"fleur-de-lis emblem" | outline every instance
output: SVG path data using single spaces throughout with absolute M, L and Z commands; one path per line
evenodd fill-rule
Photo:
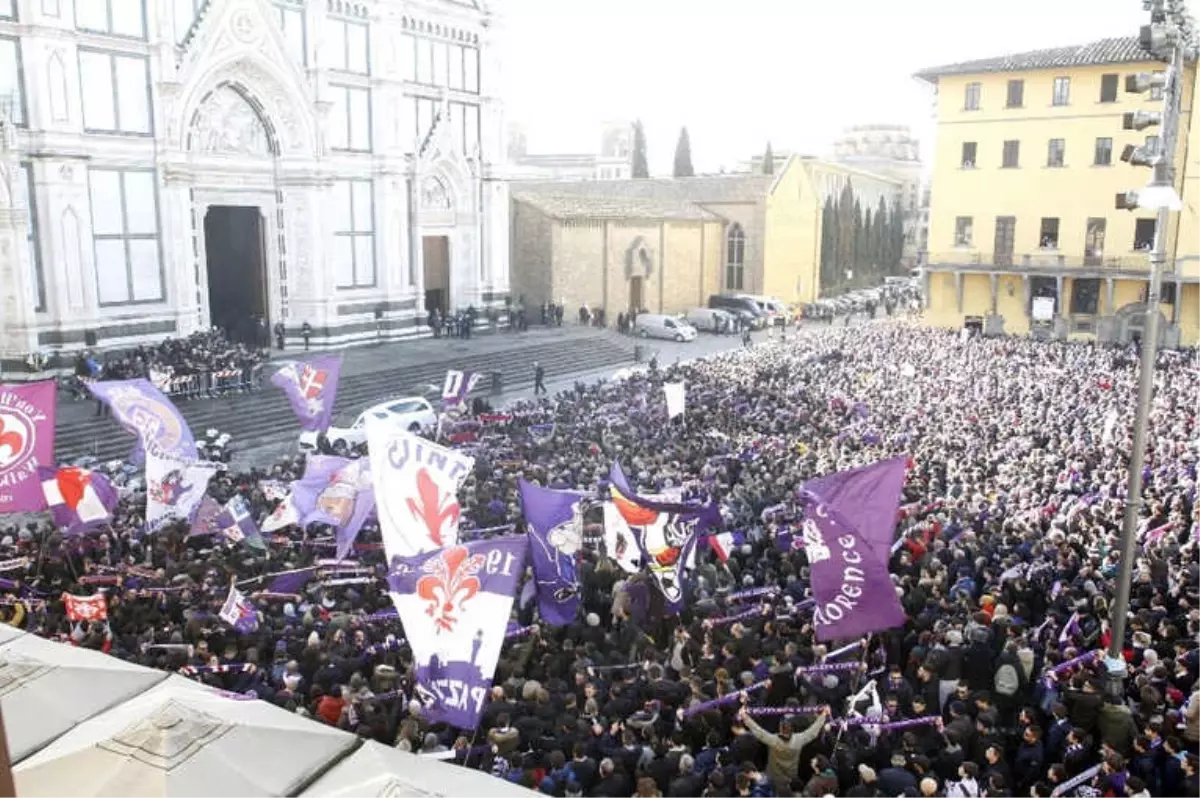
M 26 441 L 26 433 L 17 422 L 10 428 L 6 422 L 10 419 L 15 422 L 17 421 L 8 416 L 0 415 L 0 448 L 7 448 L 7 453 L 0 460 L 0 464 L 5 466 L 17 460 L 24 452 Z
M 443 546 L 442 530 L 448 523 L 452 526 L 458 522 L 461 508 L 453 495 L 446 496 L 444 501 L 440 490 L 426 469 L 422 468 L 417 475 L 417 499 L 407 498 L 408 508 L 415 518 L 425 524 L 431 541 L 439 548 Z
M 467 548 L 458 546 L 446 550 L 428 560 L 421 569 L 427 574 L 418 580 L 416 586 L 418 596 L 427 601 L 426 614 L 433 618 L 436 633 L 443 631 L 452 632 L 459 619 L 457 615 L 463 610 L 466 602 L 481 590 L 480 580 L 475 576 L 484 565 L 486 559 L 481 555 L 468 556 Z

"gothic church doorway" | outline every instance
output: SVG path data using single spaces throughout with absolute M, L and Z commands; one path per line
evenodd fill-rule
M 260 329 L 270 329 L 265 264 L 265 243 L 263 219 L 260 209 L 254 206 L 210 206 L 204 220 L 208 297 L 211 324 L 222 329 L 230 340 L 255 345 L 265 344 Z

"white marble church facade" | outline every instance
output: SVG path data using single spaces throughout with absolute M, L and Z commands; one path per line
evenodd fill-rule
M 504 123 L 497 90 L 496 21 L 477 0 L 0 0 L 0 101 L 7 107 L 0 170 L 0 355 L 9 369 L 31 352 L 72 352 L 92 343 L 102 350 L 181 336 L 212 324 L 221 303 L 212 294 L 239 280 L 253 288 L 255 312 L 286 326 L 293 341 L 304 321 L 314 328 L 314 344 L 340 345 L 366 339 L 423 334 L 427 300 L 451 308 L 502 306 L 508 291 L 508 194 L 502 175 Z M 251 210 L 260 275 L 209 273 L 228 264 L 211 262 L 233 233 L 213 223 L 217 206 Z

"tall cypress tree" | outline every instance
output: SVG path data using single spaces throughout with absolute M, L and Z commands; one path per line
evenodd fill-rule
M 851 254 L 849 261 L 849 266 L 853 271 L 852 280 L 856 281 L 860 279 L 861 270 L 860 265 L 861 259 L 860 254 L 865 248 L 863 244 L 863 224 L 864 220 L 860 200 L 855 196 L 853 204 Z
M 768 140 L 763 158 L 762 171 L 763 175 L 774 175 L 774 157 L 771 143 Z
M 866 208 L 864 212 L 862 235 L 859 257 L 859 268 L 863 271 L 864 275 L 872 271 L 874 267 L 874 231 L 875 227 L 872 209 Z
M 875 255 L 875 266 L 879 273 L 884 274 L 890 273 L 889 260 L 891 221 L 891 215 L 886 200 L 881 196 L 875 215 L 875 228 L 873 232 L 873 244 Z
M 842 188 L 837 205 L 836 246 L 836 257 L 833 265 L 834 273 L 834 285 L 839 286 L 844 283 L 846 269 L 853 269 L 854 253 L 855 219 L 854 214 L 854 196 L 852 184 L 848 179 Z
M 633 125 L 633 147 L 631 173 L 633 178 L 649 178 L 645 133 L 641 120 L 636 120 Z
M 834 266 L 836 255 L 836 207 L 831 196 L 827 196 L 823 207 L 821 231 L 821 247 L 819 277 L 820 281 L 815 295 L 818 297 L 829 291 L 834 283 Z
M 889 266 L 890 273 L 897 274 L 902 273 L 901 265 L 903 257 L 904 243 L 904 224 L 905 220 L 903 212 L 898 208 L 892 212 L 892 220 L 889 238 L 890 238 L 889 255 L 890 259 Z
M 695 176 L 690 149 L 690 138 L 686 126 L 681 128 L 674 158 L 673 176 L 677 178 Z

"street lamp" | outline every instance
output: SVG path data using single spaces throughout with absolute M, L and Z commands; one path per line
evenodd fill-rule
M 1121 537 L 1121 559 L 1110 624 L 1111 637 L 1106 659 L 1108 678 L 1107 688 L 1113 695 L 1122 696 L 1127 671 L 1123 653 L 1134 561 L 1137 554 L 1137 530 L 1141 507 L 1147 430 L 1154 388 L 1154 378 L 1159 332 L 1159 302 L 1162 278 L 1167 256 L 1168 232 L 1171 211 L 1180 207 L 1173 166 L 1179 122 L 1185 49 L 1192 47 L 1192 31 L 1182 0 L 1146 0 L 1142 6 L 1151 13 L 1151 24 L 1143 27 L 1139 39 L 1143 48 L 1169 63 L 1169 68 L 1163 76 L 1134 75 L 1126 80 L 1126 92 L 1137 93 L 1163 86 L 1163 110 L 1161 114 L 1137 112 L 1123 115 L 1123 129 L 1141 130 L 1159 123 L 1162 129 L 1162 145 L 1158 152 L 1150 152 L 1144 147 L 1126 147 L 1121 159 L 1132 165 L 1152 168 L 1153 176 L 1148 186 L 1140 191 L 1127 191 L 1117 195 L 1116 208 L 1129 210 L 1153 208 L 1157 212 L 1153 246 L 1150 256 L 1151 270 L 1146 298 L 1137 401 L 1129 466 L 1127 497 Z

